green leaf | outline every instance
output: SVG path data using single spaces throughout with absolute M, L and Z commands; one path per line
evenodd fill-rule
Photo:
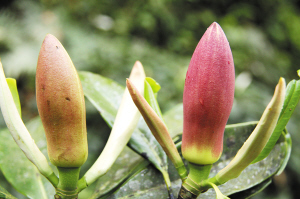
M 282 133 L 281 139 L 282 138 L 284 139 L 284 143 L 286 146 L 287 150 L 287 154 L 284 158 L 280 168 L 279 169 L 276 175 L 280 175 L 283 171 L 287 165 L 288 162 L 291 154 L 292 146 L 292 142 L 291 137 L 286 128 Z
M 263 188 L 271 181 L 272 176 L 276 175 L 284 166 L 286 159 L 290 154 L 291 145 L 287 142 L 289 135 L 288 133 L 282 135 L 267 158 L 255 164 L 248 166 L 241 174 L 238 178 L 229 181 L 222 185 L 218 186 L 222 193 L 231 198 L 231 195 L 242 194 L 244 195 L 240 198 L 246 198 L 256 192 L 260 191 Z M 129 197 L 134 199 L 143 198 L 147 199 L 156 198 L 167 198 L 168 194 L 164 192 L 165 188 L 163 179 L 156 170 L 148 166 L 148 167 L 128 181 L 128 183 L 122 186 L 120 190 L 108 198 L 113 199 L 117 198 L 120 199 Z M 239 149 L 255 128 L 257 122 L 240 123 L 226 126 L 224 137 L 224 150 L 220 160 L 213 165 L 210 176 L 211 178 L 220 170 L 226 166 L 235 155 Z M 167 125 L 171 127 L 173 125 L 182 125 L 182 119 L 177 119 L 182 117 L 182 109 L 180 109 L 181 104 L 164 114 L 165 121 Z M 174 195 L 177 195 L 181 185 L 181 181 L 173 165 L 174 164 L 169 164 L 169 173 L 172 183 L 172 187 Z M 216 193 L 211 189 L 197 197 L 199 198 L 212 199 L 216 198 Z M 175 128 L 173 134 L 177 134 L 178 130 L 179 129 Z
M 95 183 L 95 187 L 92 187 L 93 191 L 92 195 L 88 198 L 92 199 L 104 198 L 110 195 L 114 192 L 122 185 L 127 182 L 130 178 L 150 164 L 150 162 L 141 157 L 141 156 L 133 151 L 128 147 L 126 147 L 122 152 L 110 170 L 103 176 L 98 179 Z M 79 198 L 87 198 L 86 196 L 81 196 L 81 194 L 80 193 Z
M 10 90 L 13 97 L 14 102 L 16 105 L 18 111 L 21 117 L 22 117 L 21 112 L 21 108 L 19 96 L 17 88 L 16 80 L 12 78 L 6 78 L 6 80 Z
M 157 93 L 160 89 L 160 87 L 159 85 L 154 79 L 147 77 L 145 81 L 144 96 L 144 97 L 149 104 L 155 112 L 158 115 L 161 120 L 163 120 L 162 114 L 158 103 L 156 97 L 157 99 Z M 157 88 L 158 86 L 159 88 L 159 89 Z
M 154 94 L 158 93 L 158 92 L 161 88 L 160 84 L 156 82 L 153 78 L 149 77 L 146 77 L 146 80 L 151 87 L 153 91 Z
M 79 72 L 79 76 L 83 87 L 84 94 L 100 113 L 109 126 L 112 127 L 114 122 L 115 117 L 125 88 L 121 86 L 112 80 L 108 78 L 103 77 L 99 75 L 88 72 Z M 167 170 L 167 157 L 160 145 L 156 141 L 149 129 L 145 123 L 144 120 L 140 120 L 138 127 L 133 133 L 128 145 L 135 151 L 151 162 L 163 175 Z
M 89 101 L 91 102 L 100 113 L 103 118 L 110 127 L 113 127 L 115 117 L 117 113 L 118 108 L 121 102 L 123 92 L 125 88 L 120 85 L 112 80 L 89 72 L 79 72 L 79 76 L 83 87 L 84 94 Z
M 228 197 L 230 197 L 230 199 L 245 199 L 250 198 L 263 190 L 269 185 L 271 184 L 272 180 L 271 178 L 268 179 L 248 189 L 244 190 L 243 191 L 232 194 Z
M 6 190 L 1 186 L 0 187 L 0 198 L 3 199 L 17 199 L 13 196 Z
M 268 156 L 268 155 L 273 148 L 280 136 L 283 130 L 284 130 L 298 103 L 300 98 L 300 80 L 296 81 L 297 80 L 292 80 L 288 85 L 286 91 L 285 101 L 276 126 L 273 133 L 270 138 L 263 150 L 260 154 L 252 163 L 252 164 L 257 162 L 263 159 Z
M 183 105 L 182 103 L 175 106 L 170 110 L 169 110 L 163 114 L 163 116 L 164 120 L 168 127 L 171 137 L 174 138 L 181 135 L 183 131 Z
M 7 129 L 0 130 L 0 167 L 4 175 L 8 182 L 10 182 L 15 189 L 24 195 L 29 198 L 39 199 L 44 198 L 53 198 L 55 191 L 52 185 L 41 175 L 37 169 L 27 158 L 22 151 L 15 142 Z M 43 153 L 47 153 L 45 136 L 42 124 L 39 118 L 35 118 L 37 119 L 32 120 L 26 125 L 32 136 L 39 147 Z

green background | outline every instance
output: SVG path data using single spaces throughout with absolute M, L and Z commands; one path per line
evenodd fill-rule
M 280 76 L 285 77 L 287 82 L 293 79 L 299 79 L 296 72 L 300 67 L 300 2 L 295 0 L 253 0 L 249 1 L 227 0 L 180 1 L 176 0 L 92 0 L 88 1 L 78 0 L 55 1 L 47 0 L 40 1 L 34 0 L 9 0 L 0 2 L 0 56 L 7 77 L 17 78 L 21 101 L 23 118 L 26 122 L 38 115 L 35 99 L 35 71 L 38 55 L 43 39 L 48 32 L 55 35 L 65 47 L 78 70 L 95 72 L 114 80 L 125 86 L 125 78 L 129 76 L 131 68 L 136 60 L 140 60 L 144 66 L 147 75 L 152 77 L 162 85 L 158 100 L 163 113 L 182 101 L 182 94 L 186 70 L 195 47 L 208 26 L 215 21 L 221 25 L 229 41 L 233 54 L 236 72 L 236 88 L 234 105 L 228 124 L 258 120 L 269 100 Z M 273 183 L 261 193 L 254 197 L 255 199 L 266 198 L 284 199 L 295 198 L 300 195 L 300 172 L 297 165 L 300 165 L 300 136 L 298 132 L 300 116 L 300 107 L 298 106 L 287 127 L 293 139 L 293 148 L 291 158 L 285 172 L 275 178 Z M 100 152 L 94 145 L 103 146 L 107 139 L 110 130 L 94 108 L 87 101 L 87 122 L 89 134 L 89 157 L 88 161 L 93 162 Z M 1 176 L 0 184 L 9 191 L 13 191 Z M 0 127 L 5 127 L 2 117 Z

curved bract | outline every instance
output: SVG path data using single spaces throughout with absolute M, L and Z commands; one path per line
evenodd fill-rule
M 17 144 L 22 150 L 26 156 L 38 169 L 42 175 L 43 175 L 55 186 L 58 182 L 57 178 L 48 163 L 46 158 L 35 143 L 26 127 L 21 118 L 20 113 L 14 101 L 14 98 L 11 92 L 3 70 L 2 64 L 0 61 L 0 105 L 2 114 L 6 124 L 12 136 Z
M 93 165 L 87 172 L 81 180 L 79 184 L 79 191 L 92 183 L 98 178 L 106 173 L 110 169 L 117 158 L 125 147 L 137 125 L 141 115 L 140 114 L 137 108 L 134 104 L 130 96 L 128 89 L 126 88 L 123 95 L 121 103 L 119 108 L 108 140 L 102 152 L 96 161 Z M 137 60 L 133 67 L 129 78 L 137 84 L 140 92 L 144 92 L 144 85 L 145 73 L 142 64 Z
M 270 138 L 275 128 L 283 105 L 285 97 L 286 84 L 284 79 L 281 77 L 275 90 L 273 97 L 268 105 L 265 110 L 261 118 L 256 127 L 252 133 L 243 145 L 239 150 L 233 160 L 215 176 L 218 184 L 222 184 L 226 182 L 231 179 L 238 177 L 240 174 L 261 152 Z

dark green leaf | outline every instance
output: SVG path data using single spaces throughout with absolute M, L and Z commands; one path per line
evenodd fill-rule
M 254 186 L 249 189 L 239 192 L 233 194 L 228 197 L 231 199 L 243 199 L 250 198 L 260 192 L 268 186 L 272 181 L 271 179 L 268 179 L 264 181 L 259 184 Z
M 112 167 L 108 172 L 108 173 L 101 177 L 97 181 L 95 187 L 93 187 L 94 191 L 91 197 L 88 197 L 91 199 L 104 198 L 110 195 L 114 192 L 122 185 L 127 182 L 130 178 L 150 164 L 149 162 L 133 151 L 128 147 L 126 147 L 120 155 Z

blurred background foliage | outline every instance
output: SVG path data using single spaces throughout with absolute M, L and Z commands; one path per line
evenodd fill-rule
M 67 0 L 62 2 L 58 0 L 8 0 L 0 2 L 0 56 L 7 77 L 17 78 L 23 112 L 23 117 L 26 122 L 38 114 L 35 99 L 35 71 L 38 55 L 43 39 L 48 32 L 55 35 L 64 45 L 78 70 L 91 71 L 113 79 L 125 87 L 125 78 L 129 76 L 131 68 L 136 60 L 140 60 L 144 66 L 147 75 L 157 80 L 162 86 L 158 99 L 163 111 L 170 109 L 174 105 L 182 102 L 182 94 L 186 70 L 195 47 L 208 26 L 215 21 L 219 23 L 226 34 L 232 50 L 236 69 L 236 89 L 234 106 L 228 123 L 235 123 L 258 120 L 265 107 L 270 100 L 279 77 L 285 77 L 287 82 L 293 79 L 299 79 L 296 72 L 300 67 L 300 2 L 295 0 L 253 0 L 249 1 L 235 0 L 188 0 L 184 1 L 176 0 L 144 0 L 140 1 L 130 0 Z M 300 164 L 300 136 L 299 132 L 300 108 L 299 105 L 287 127 L 293 138 L 293 149 L 290 161 L 284 173 L 274 178 L 274 182 L 264 191 L 253 198 L 257 199 L 264 198 L 282 199 L 297 198 L 300 194 L 300 172 L 298 168 Z M 88 162 L 83 170 L 88 168 L 93 162 L 100 152 L 97 146 L 103 146 L 108 136 L 109 129 L 94 108 L 87 103 L 87 121 L 89 133 L 89 157 Z M 13 191 L 1 176 L 1 185 L 11 191 Z M 1 119 L 1 127 L 6 126 Z

